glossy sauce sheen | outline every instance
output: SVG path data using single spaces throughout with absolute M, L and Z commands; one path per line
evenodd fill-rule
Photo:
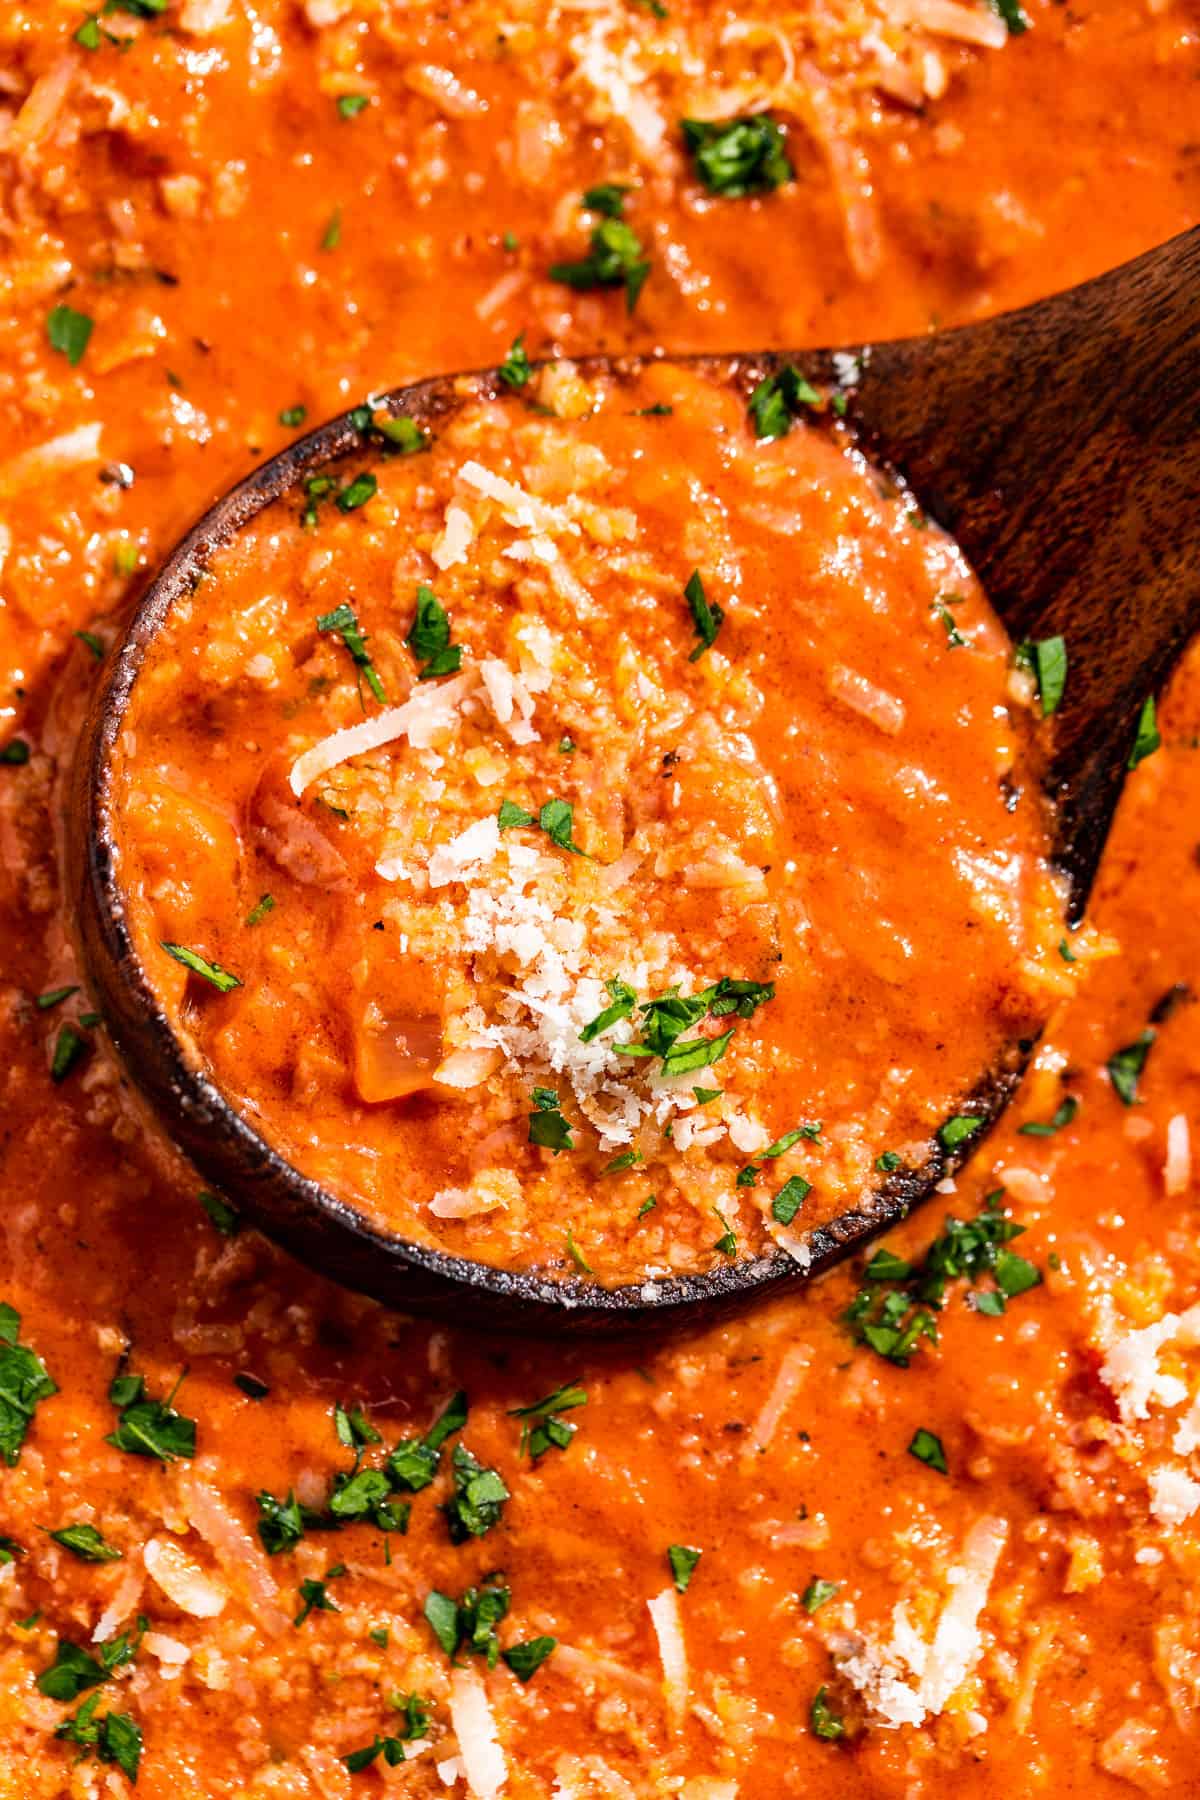
M 760 200 L 708 197 L 690 176 L 672 125 L 657 152 L 640 150 L 570 57 L 577 16 L 515 8 L 499 48 L 494 10 L 260 4 L 253 14 L 191 0 L 150 25 L 115 11 L 100 22 L 133 47 L 73 45 L 79 14 L 38 3 L 4 12 L 5 305 L 0 311 L 3 703 L 17 750 L 0 767 L 4 1113 L 1 1292 L 57 1383 L 0 1480 L 0 1530 L 26 1552 L 0 1569 L 0 1793 L 7 1800 L 121 1794 L 127 1778 L 51 1734 L 80 1707 L 37 1691 L 59 1641 L 151 1626 L 135 1658 L 99 1689 L 98 1711 L 136 1718 L 145 1741 L 136 1793 L 151 1800 L 349 1800 L 358 1793 L 465 1794 L 434 1772 L 457 1755 L 450 1713 L 484 1679 L 512 1800 L 819 1797 L 1196 1795 L 1198 1529 L 1157 1516 L 1200 1368 L 1173 1325 L 1200 1293 L 1200 1221 L 1189 1149 L 1200 1104 L 1200 925 L 1200 671 L 1190 658 L 1159 711 L 1163 744 L 1132 776 L 1093 902 L 1094 950 L 1012 1113 L 944 1204 L 968 1221 L 995 1187 L 1027 1234 L 1009 1245 L 1044 1277 L 998 1315 L 969 1308 L 961 1279 L 905 1369 L 854 1342 L 838 1318 L 857 1290 L 857 1270 L 694 1339 L 647 1353 L 490 1343 L 390 1316 L 298 1270 L 251 1233 L 222 1237 L 197 1201 L 197 1181 L 144 1124 L 78 994 L 34 1004 L 79 979 L 57 873 L 60 780 L 97 666 L 81 630 L 110 644 L 144 574 L 216 493 L 296 432 L 277 415 L 302 403 L 313 421 L 431 369 L 494 365 L 522 329 L 531 353 L 848 341 L 954 323 L 1077 281 L 1196 221 L 1196 22 L 1188 7 L 1027 5 L 1031 29 L 995 48 L 883 34 L 941 94 L 918 109 L 864 79 L 860 37 L 788 22 L 809 105 L 783 114 L 798 182 Z M 513 1493 L 488 1535 L 454 1545 L 442 1514 L 450 1473 L 414 1499 L 408 1536 L 359 1523 L 267 1559 L 255 1533 L 258 1491 L 322 1503 L 354 1454 L 337 1441 L 331 1409 L 360 1403 L 387 1447 L 425 1431 L 456 1388 L 471 1395 L 465 1442 Z M 975 1663 L 938 1715 L 885 1729 L 848 1673 L 858 1638 L 893 1646 L 897 1605 L 922 1644 L 934 1635 L 968 1554 L 990 1571 Z M 577 197 L 599 180 L 643 184 L 627 210 L 654 254 L 632 318 L 620 292 L 572 293 L 543 272 L 587 247 Z M 499 1641 L 561 1640 L 527 1684 L 473 1656 L 457 1677 L 421 1614 L 431 1588 L 455 1595 L 501 1566 L 513 1598 Z M 157 1400 L 190 1368 L 174 1406 L 197 1424 L 196 1457 L 167 1468 L 104 1443 L 119 1421 L 108 1388 L 124 1351 Z M 622 32 L 698 34 L 692 84 L 745 85 L 772 47 L 726 39 L 723 11 L 672 2 L 668 21 L 631 9 Z M 348 1770 L 339 1759 L 406 1725 L 389 1695 L 424 1694 L 435 1748 L 408 1768 Z M 574 1439 L 531 1464 L 510 1413 L 573 1381 L 587 1390 Z M 1158 1323 L 1165 1396 L 1134 1405 L 1100 1371 L 1124 1335 Z M 666 1693 L 655 1622 L 669 1619 L 670 1545 L 702 1551 L 679 1603 L 690 1694 Z M 47 342 L 47 317 L 62 302 L 95 321 L 77 366 Z M 85 1563 L 43 1533 L 90 1521 L 123 1558 Z M 1149 1029 L 1146 1062 L 1127 1106 L 1104 1065 Z M 650 85 L 674 117 L 704 108 L 668 57 Z M 887 1249 L 919 1260 L 942 1225 L 928 1208 Z M 295 1627 L 300 1585 L 341 1564 L 321 1608 Z M 50 1075 L 66 1022 L 92 1049 Z M 908 1453 L 918 1429 L 939 1439 L 947 1473 Z M 1054 1118 L 1067 1094 L 1081 1104 L 1050 1138 L 1020 1133 Z M 815 1576 L 839 1588 L 814 1614 L 801 1601 Z M 341 117 L 337 95 L 368 94 L 369 108 Z
M 368 472 L 376 491 L 346 514 L 334 498 L 278 501 L 216 564 L 157 640 L 126 717 L 113 801 L 136 946 L 172 1017 L 249 1119 L 303 1169 L 395 1231 L 506 1266 L 589 1270 L 609 1281 L 696 1269 L 783 1241 L 804 1261 L 806 1231 L 867 1197 L 886 1169 L 923 1162 L 933 1133 L 1017 1038 L 1031 1037 L 1073 981 L 1057 949 L 1064 930 L 1032 755 L 1035 694 L 961 559 L 916 506 L 818 422 L 758 441 L 741 393 L 684 370 L 652 369 L 639 381 L 586 381 L 562 364 L 493 399 L 464 394 L 427 449 L 385 459 L 383 438 L 334 471 L 335 497 Z M 323 769 L 313 759 L 334 732 L 382 725 L 421 709 L 404 735 Z M 660 1040 L 647 1004 L 711 988 L 715 1012 Z M 458 648 L 440 677 L 413 626 L 420 602 Z M 365 638 L 358 665 L 329 623 L 342 605 Z M 180 944 L 219 966 L 227 991 L 176 961 Z M 558 841 L 537 822 L 546 803 L 571 808 Z M 691 579 L 700 583 L 702 632 L 685 597 Z

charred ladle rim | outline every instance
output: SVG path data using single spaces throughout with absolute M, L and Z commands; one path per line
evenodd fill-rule
M 847 423 L 877 457 L 907 476 L 917 498 L 958 540 L 1013 638 L 1049 635 L 1066 617 L 1104 647 L 1103 659 L 1073 658 L 1074 678 L 1057 725 L 1048 786 L 1058 801 L 1055 851 L 1080 910 L 1109 825 L 1137 706 L 1165 675 L 1200 613 L 1195 561 L 1183 573 L 1120 529 L 1131 510 L 1149 541 L 1156 525 L 1196 516 L 1200 470 L 1193 421 L 1197 400 L 1195 293 L 1200 292 L 1200 233 L 1194 231 L 1112 274 L 1024 311 L 939 336 L 845 350 L 674 359 L 743 391 L 790 363 L 818 389 L 845 391 Z M 1019 1083 L 1033 1040 L 1015 1041 L 954 1111 L 981 1121 L 967 1143 L 948 1151 L 934 1135 L 921 1164 L 894 1171 L 855 1208 L 807 1234 L 807 1266 L 780 1249 L 697 1273 L 603 1287 L 597 1280 L 495 1268 L 390 1234 L 291 1165 L 229 1102 L 172 1027 L 132 943 L 114 828 L 113 755 L 146 653 L 176 601 L 193 593 L 213 558 L 250 521 L 324 465 L 381 446 L 357 407 L 298 440 L 226 494 L 176 547 L 147 589 L 93 699 L 78 749 L 67 851 L 82 951 L 105 1020 L 127 1069 L 183 1151 L 265 1231 L 316 1270 L 395 1307 L 478 1327 L 613 1335 L 713 1319 L 749 1300 L 815 1276 L 902 1218 L 975 1150 Z M 373 398 L 371 406 L 432 430 L 469 395 L 501 392 L 497 370 L 432 379 Z M 634 378 L 651 358 L 579 360 L 583 374 Z M 1099 379 L 1124 339 L 1123 383 Z

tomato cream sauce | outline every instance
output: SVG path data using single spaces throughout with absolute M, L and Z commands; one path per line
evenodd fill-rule
M 1002 9 L 894 2 L 809 10 L 757 5 L 399 7 L 384 0 L 158 0 L 105 10 L 18 3 L 0 19 L 0 637 L 4 670 L 0 818 L 4 1197 L 0 1257 L 0 1797 L 13 1800 L 181 1800 L 348 1800 L 376 1793 L 539 1800 L 766 1800 L 831 1796 L 1195 1795 L 1200 1707 L 1196 1118 L 1199 1110 L 1200 667 L 1191 653 L 1159 706 L 1160 745 L 1131 775 L 1091 907 L 1093 937 L 1010 1114 L 944 1194 L 883 1244 L 884 1258 L 683 1340 L 635 1349 L 485 1338 L 392 1315 L 295 1266 L 209 1196 L 129 1092 L 86 994 L 58 859 L 66 774 L 82 708 L 146 576 L 210 500 L 299 429 L 410 378 L 497 363 L 522 331 L 530 356 L 846 342 L 949 324 L 1038 298 L 1196 222 L 1196 14 L 1183 0 Z M 590 259 L 599 218 L 579 202 L 598 183 L 621 188 L 628 231 L 601 241 L 617 284 L 586 289 L 549 273 Z M 410 675 L 401 605 L 365 626 L 398 696 Z M 334 679 L 317 709 L 360 719 L 345 648 L 326 637 L 310 651 Z M 658 653 L 691 651 L 677 586 L 694 564 L 676 553 Z M 686 142 L 680 119 L 711 126 L 765 112 L 780 133 Z M 710 679 L 720 639 L 684 678 Z
M 635 379 L 581 378 L 568 363 L 528 376 L 520 361 L 493 398 L 464 389 L 458 412 L 406 453 L 311 476 L 238 539 L 160 633 L 126 715 L 112 800 L 135 943 L 176 1024 L 252 1120 L 304 1170 L 403 1234 L 499 1263 L 631 1279 L 709 1266 L 778 1241 L 805 1262 L 806 1232 L 937 1150 L 933 1134 L 1020 1037 L 1031 1038 L 1071 983 L 1032 750 L 1031 686 L 960 558 L 906 496 L 815 424 L 755 437 L 777 379 L 743 392 L 666 365 Z

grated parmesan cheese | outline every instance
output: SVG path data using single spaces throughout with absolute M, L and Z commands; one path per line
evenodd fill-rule
M 452 1727 L 457 1737 L 463 1771 L 471 1794 L 478 1800 L 495 1800 L 507 1779 L 507 1765 L 498 1739 L 496 1726 L 483 1678 L 471 1667 L 460 1667 L 455 1670 L 451 1680 L 449 1707 Z
M 1200 1509 L 1200 1484 L 1182 1468 L 1165 1465 L 1151 1471 L 1148 1479 L 1151 1512 L 1156 1519 L 1168 1526 L 1179 1526 Z
M 426 748 L 451 724 L 460 705 L 476 678 L 473 670 L 451 680 L 417 688 L 402 705 L 390 707 L 354 726 L 337 731 L 313 745 L 295 761 L 288 777 L 293 794 L 299 799 L 311 784 L 347 760 L 405 738 L 416 748 Z
M 676 1730 L 682 1725 L 688 1701 L 688 1664 L 678 1592 L 670 1586 L 647 1603 L 656 1636 L 663 1669 L 663 1689 L 669 1718 Z

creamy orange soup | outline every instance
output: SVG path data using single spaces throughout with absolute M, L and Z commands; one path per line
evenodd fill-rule
M 126 712 L 113 803 L 136 943 L 175 1021 L 246 1115 L 304 1170 L 406 1235 L 500 1263 L 631 1278 L 693 1270 L 780 1242 L 805 1264 L 808 1232 L 903 1170 L 976 1135 L 979 1119 L 955 1109 L 1072 986 L 1031 745 L 1033 690 L 961 559 L 910 500 L 825 429 L 790 423 L 774 376 L 744 393 L 666 365 L 636 380 L 582 377 L 567 363 L 530 375 L 519 355 L 491 396 L 465 386 L 458 413 L 386 460 L 387 437 L 273 505 L 174 612 Z
M 421 1800 L 854 1800 L 1196 1794 L 1200 1688 L 1196 1123 L 1200 669 L 1192 652 L 1159 707 L 1160 744 L 1132 774 L 1090 911 L 1095 934 L 1010 1115 L 941 1198 L 859 1263 L 752 1314 L 656 1348 L 496 1342 L 391 1314 L 289 1263 L 184 1166 L 125 1085 L 86 990 L 58 864 L 66 776 L 80 713 L 148 573 L 214 496 L 302 428 L 409 379 L 500 362 L 519 332 L 531 357 L 849 342 L 951 324 L 1037 298 L 1196 223 L 1197 16 L 1187 0 L 1024 0 L 1023 7 L 841 0 L 823 10 L 691 0 L 591 7 L 477 0 L 444 9 L 372 0 L 146 0 L 109 9 L 24 0 L 0 16 L 0 647 L 0 892 L 4 1106 L 0 1311 L 0 1797 L 189 1800 L 345 1800 L 397 1791 Z M 294 752 L 360 714 L 348 650 L 325 633 L 308 648 L 330 679 Z M 409 588 L 384 618 L 355 596 L 391 700 L 406 691 Z M 696 564 L 674 551 L 655 655 L 693 648 L 677 585 Z M 255 891 L 212 923 L 239 936 L 195 941 L 232 968 Z M 597 185 L 621 186 L 628 240 L 579 203 Z M 300 810 L 353 859 L 366 847 L 307 793 Z M 206 1031 L 230 1003 L 190 979 L 186 1006 Z M 605 253 L 595 288 L 551 274 Z M 708 128 L 765 113 L 769 123 L 728 141 Z M 970 653 L 926 644 L 948 682 Z M 720 636 L 679 685 L 712 679 Z

